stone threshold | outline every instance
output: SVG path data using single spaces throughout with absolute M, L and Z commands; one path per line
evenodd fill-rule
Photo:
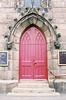
M 16 80 L 0 80 L 0 83 L 7 84 L 14 83 L 18 83 L 20 81 Z

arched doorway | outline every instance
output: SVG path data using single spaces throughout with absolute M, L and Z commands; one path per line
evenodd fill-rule
M 32 26 L 30 27 L 24 31 L 20 39 L 19 48 L 19 79 L 48 79 L 47 70 L 47 46 L 46 39 L 43 33 L 39 28 L 35 26 Z

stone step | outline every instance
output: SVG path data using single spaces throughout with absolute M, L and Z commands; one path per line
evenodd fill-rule
M 48 81 L 46 80 L 29 80 L 31 81 L 27 80 L 20 80 L 20 83 L 48 83 Z
M 8 96 L 16 96 L 29 97 L 39 97 L 52 96 L 60 96 L 60 94 L 56 92 L 52 92 L 54 93 L 8 93 Z
M 46 93 L 55 92 L 55 89 L 51 88 L 21 88 L 15 87 L 17 88 L 13 88 L 12 91 L 12 92 L 17 93 Z
M 8 93 L 8 96 L 22 96 L 26 97 L 24 96 L 28 97 L 32 96 L 31 97 L 37 96 L 35 97 L 39 97 L 42 96 L 40 97 L 45 96 L 59 96 L 60 94 L 54 91 L 56 90 L 52 88 L 49 88 L 49 85 L 47 81 L 46 80 L 44 81 L 36 81 L 32 80 L 34 81 L 20 81 L 20 82 L 17 87 L 16 87 L 12 89 L 12 93 Z
M 18 86 L 20 88 L 28 88 L 26 87 L 31 88 L 48 88 L 49 86 L 49 84 L 47 83 L 19 83 Z

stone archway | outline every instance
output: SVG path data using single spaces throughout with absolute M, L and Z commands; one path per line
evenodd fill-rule
M 57 40 L 56 34 L 51 24 L 49 23 L 51 22 L 49 22 L 44 18 L 42 16 L 38 15 L 35 13 L 30 13 L 32 14 L 28 14 L 22 18 L 16 23 L 11 31 L 10 36 L 10 41 L 13 42 L 14 36 L 18 36 L 20 38 L 21 35 L 26 28 L 33 24 L 37 26 L 38 28 L 39 26 L 39 30 L 40 29 L 45 33 L 46 39 L 48 37 L 52 37 L 53 39 L 54 40 L 52 41 Z M 18 33 L 19 31 L 19 35 Z
M 52 26 L 51 25 L 46 19 L 41 16 L 36 14 L 37 13 L 31 13 L 26 15 L 18 21 L 13 28 L 10 34 L 10 38 L 9 42 L 12 42 L 13 44 L 12 50 L 13 52 L 13 57 L 14 61 L 13 59 L 12 62 L 14 65 L 15 67 L 16 65 L 19 73 L 19 41 L 21 36 L 25 29 L 26 29 L 31 25 L 36 25 L 44 34 L 46 38 L 47 42 L 47 53 L 48 63 L 48 67 L 52 67 L 51 68 L 53 67 L 52 54 L 52 52 L 54 48 L 53 44 L 54 46 L 54 41 L 56 41 L 57 40 L 56 35 L 54 31 Z M 51 62 L 51 66 L 50 65 Z M 18 76 L 19 78 L 19 75 Z

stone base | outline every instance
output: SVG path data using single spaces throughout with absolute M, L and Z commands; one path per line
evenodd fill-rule
M 18 80 L 0 80 L 0 93 L 8 93 L 12 91 L 12 89 L 18 85 Z M 65 93 L 66 93 L 66 80 L 62 79 L 58 79 L 54 80 L 55 79 L 51 80 L 53 79 L 50 80 L 49 78 L 49 85 L 51 88 L 55 88 L 56 92 Z
M 60 79 L 52 80 L 53 79 L 49 80 L 49 83 L 50 87 L 55 88 L 55 91 L 58 92 L 62 93 L 66 93 L 66 80 L 64 79 Z
M 52 96 L 50 97 L 56 96 L 60 96 L 60 94 L 55 92 L 53 93 L 9 93 L 8 96 L 16 96 L 21 97 L 19 96 L 26 97 L 43 97 Z
M 18 81 L 19 80 L 0 80 L 0 93 L 7 93 L 12 91 L 12 87 L 13 89 L 16 85 L 17 87 Z
M 36 80 L 34 81 L 23 81 L 18 83 L 18 86 L 12 89 L 12 92 L 11 92 L 6 95 L 11 96 L 20 96 L 24 97 L 22 96 L 30 97 L 34 97 L 35 95 L 35 97 L 39 96 L 37 97 L 51 96 L 60 96 L 60 94 L 54 91 L 56 90 L 52 88 L 49 88 L 49 85 L 47 81 L 46 80 L 40 81 Z

